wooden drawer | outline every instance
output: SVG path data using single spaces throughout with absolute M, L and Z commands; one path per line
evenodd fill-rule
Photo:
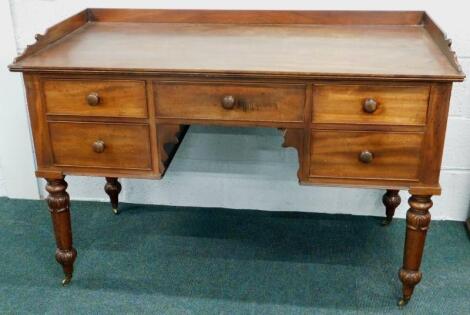
M 123 124 L 109 123 L 110 124 L 94 123 L 54 122 L 49 122 L 49 128 L 55 165 L 62 166 L 94 167 L 101 168 L 132 169 L 151 170 L 151 155 L 149 135 L 149 129 L 147 125 L 133 124 Z
M 420 154 L 423 134 L 421 133 L 342 131 L 324 131 L 318 130 L 312 132 L 310 146 L 310 176 L 346 178 L 417 180 L 420 161 Z M 366 158 L 371 157 L 367 152 L 372 153 L 372 160 L 368 163 Z
M 144 81 L 110 80 L 70 80 L 48 79 L 43 82 L 44 94 L 47 114 L 90 116 L 119 117 L 142 118 L 147 117 L 146 89 Z
M 305 85 L 250 84 L 198 83 L 161 82 L 155 83 L 156 99 L 156 112 L 158 117 L 196 119 L 248 121 L 302 122 L 303 118 L 305 99 Z
M 314 86 L 313 109 L 313 123 L 320 123 L 386 124 L 399 125 L 425 125 L 426 121 L 430 87 L 426 85 L 410 86 L 385 86 L 363 85 L 318 85 Z

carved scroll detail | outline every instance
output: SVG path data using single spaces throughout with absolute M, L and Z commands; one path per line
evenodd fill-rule
M 54 42 L 58 40 L 81 27 L 87 23 L 90 19 L 89 8 L 53 26 L 45 30 L 44 34 L 36 34 L 35 37 L 36 41 L 34 44 L 28 45 L 21 55 L 14 59 L 14 63 L 16 63 L 28 56 L 30 56 Z M 14 65 L 10 68 L 15 69 Z
M 452 41 L 447 35 L 429 16 L 425 15 L 423 21 L 424 26 L 439 47 L 443 53 L 448 59 L 459 73 L 463 75 L 462 67 L 459 63 L 458 58 L 456 52 L 451 49 Z
M 304 129 L 294 129 L 287 128 L 283 129 L 280 129 L 281 133 L 284 138 L 284 141 L 282 145 L 284 148 L 291 147 L 297 149 L 299 164 L 299 168 L 297 174 L 299 181 L 303 180 L 302 179 L 302 172 L 303 168 L 302 166 L 303 162 L 304 140 Z
M 459 62 L 457 54 L 451 47 L 452 47 L 452 39 L 448 38 L 447 34 L 445 33 L 443 33 L 444 37 L 444 39 L 446 42 L 449 49 L 449 59 L 450 57 L 453 61 L 453 64 L 459 72 L 463 72 L 463 70 Z
M 178 147 L 182 141 L 186 132 L 188 128 L 188 125 L 158 125 L 157 128 L 158 148 L 159 160 L 160 166 L 159 164 L 161 174 L 163 175 L 170 163 Z
M 446 33 L 444 33 L 444 37 L 449 49 L 449 57 L 453 60 L 453 64 L 456 68 L 458 71 L 462 73 L 463 71 L 458 59 L 457 53 L 453 50 L 451 48 L 452 44 L 452 40 L 449 38 L 448 38 Z

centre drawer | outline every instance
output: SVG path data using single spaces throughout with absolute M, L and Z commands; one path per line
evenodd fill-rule
M 315 130 L 311 133 L 310 152 L 310 177 L 317 177 L 380 179 L 405 180 L 417 180 L 419 176 L 418 172 L 419 168 L 421 147 L 423 137 L 423 133 L 401 132 L 349 131 Z
M 217 83 L 193 83 L 171 82 L 155 82 L 154 88 L 155 92 L 157 117 L 170 118 L 197 119 L 218 120 L 284 122 L 302 122 L 304 115 L 305 96 L 306 92 L 305 85 L 301 84 L 239 84 Z
M 151 153 L 149 135 L 149 126 L 142 124 L 95 123 L 71 122 L 49 122 L 49 129 L 54 160 L 54 164 L 58 166 L 92 167 L 101 168 L 151 170 Z

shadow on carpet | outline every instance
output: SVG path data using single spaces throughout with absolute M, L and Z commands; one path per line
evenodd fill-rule
M 78 252 L 73 281 L 69 287 L 61 288 L 62 270 L 54 260 L 54 244 L 49 214 L 44 202 L 0 198 L 0 249 L 2 253 L 0 275 L 0 313 L 99 314 L 135 313 L 166 314 L 382 314 L 468 314 L 470 310 L 470 244 L 463 223 L 446 221 L 433 222 L 428 236 L 422 270 L 424 275 L 409 305 L 402 311 L 395 305 L 402 291 L 397 272 L 401 265 L 405 227 L 404 220 L 395 220 L 389 228 L 380 226 L 380 218 L 359 216 L 180 207 L 122 204 L 120 216 L 113 215 L 108 203 L 88 202 L 72 202 L 72 215 L 75 246 Z

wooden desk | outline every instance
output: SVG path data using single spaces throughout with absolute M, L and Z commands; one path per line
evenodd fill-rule
M 56 259 L 62 265 L 65 275 L 64 284 L 70 282 L 77 251 L 73 248 L 69 204 L 64 175 L 106 176 L 105 189 L 117 213 L 121 177 L 161 179 L 188 126 L 192 124 L 206 124 L 273 127 L 281 129 L 287 146 L 297 148 L 299 160 L 298 178 L 301 184 L 336 185 L 385 189 L 386 223 L 391 221 L 396 207 L 400 204 L 399 190 L 408 189 L 410 194 L 403 265 L 399 272 L 403 287 L 402 306 L 410 299 L 414 288 L 421 278 L 420 266 L 425 238 L 430 222 L 431 195 L 440 194 L 439 177 L 452 83 L 463 80 L 464 76 L 444 34 L 425 12 L 219 11 L 88 9 L 50 28 L 11 65 L 10 70 L 24 73 L 37 162 L 37 176 L 47 179 L 48 203 L 52 217 L 57 244 Z

